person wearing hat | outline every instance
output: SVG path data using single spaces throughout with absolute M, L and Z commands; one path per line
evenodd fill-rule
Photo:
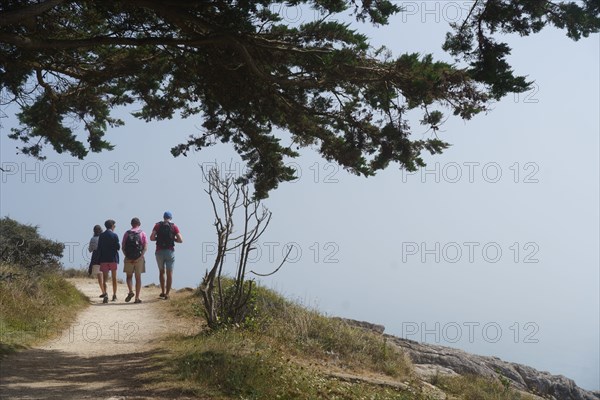
M 161 291 L 160 297 L 166 300 L 168 299 L 172 284 L 172 277 L 175 261 L 174 247 L 176 243 L 182 243 L 183 239 L 178 227 L 171 221 L 174 215 L 169 211 L 165 211 L 163 215 L 163 221 L 157 222 L 152 231 L 150 238 L 151 241 L 156 241 L 156 252 L 155 254 L 159 270 L 159 276 Z M 165 283 L 165 272 L 166 274 L 166 286 Z

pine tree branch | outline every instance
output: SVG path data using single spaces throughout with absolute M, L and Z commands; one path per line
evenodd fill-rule
M 0 26 L 8 26 L 20 23 L 26 20 L 29 20 L 36 16 L 40 15 L 58 5 L 65 2 L 65 0 L 49 0 L 47 1 L 38 3 L 11 11 L 4 11 L 0 13 Z

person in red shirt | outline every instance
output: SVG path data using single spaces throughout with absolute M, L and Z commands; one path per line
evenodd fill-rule
M 165 211 L 163 215 L 163 221 L 156 223 L 150 237 L 150 241 L 156 241 L 157 245 L 155 254 L 159 270 L 159 276 L 161 291 L 160 297 L 166 300 L 168 299 L 172 284 L 172 277 L 175 261 L 175 250 L 174 252 L 175 243 L 182 243 L 183 239 L 178 227 L 171 221 L 173 217 L 171 211 Z M 166 288 L 165 285 L 165 272 L 166 274 Z

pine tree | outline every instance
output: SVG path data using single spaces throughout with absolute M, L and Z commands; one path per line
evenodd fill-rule
M 0 4 L 0 81 L 3 104 L 14 102 L 20 107 L 19 126 L 8 136 L 22 142 L 21 152 L 40 158 L 48 144 L 59 153 L 65 152 L 79 158 L 114 147 L 103 138 L 107 128 L 124 124 L 110 114 L 115 107 L 136 103 L 141 109 L 135 116 L 146 121 L 193 116 L 201 117 L 203 132 L 170 149 L 175 157 L 221 142 L 231 143 L 249 167 L 241 182 L 254 182 L 257 197 L 264 197 L 281 182 L 295 179 L 293 170 L 284 164 L 286 158 L 298 156 L 299 147 L 314 146 L 326 160 L 336 162 L 352 173 L 369 176 L 393 163 L 412 171 L 424 165 L 421 152 L 440 153 L 450 145 L 434 136 L 413 140 L 406 113 L 414 109 L 422 109 L 421 123 L 436 133 L 447 111 L 465 120 L 489 108 L 490 101 L 528 90 L 531 84 L 524 76 L 516 76 L 506 59 L 512 49 L 495 38 L 500 33 L 517 33 L 525 37 L 550 24 L 564 29 L 574 41 L 599 31 L 600 1 L 554 2 L 539 0 L 475 0 L 467 18 L 450 32 L 443 47 L 456 58 L 456 65 L 434 60 L 431 55 L 402 54 L 394 58 L 384 49 L 373 49 L 366 36 L 331 17 L 350 9 L 357 20 L 383 26 L 400 8 L 388 0 L 291 0 L 285 5 L 315 8 L 323 18 L 300 24 L 287 24 L 275 10 L 282 4 L 269 0 L 203 1 L 159 0 L 3 0 Z M 284 132 L 290 136 L 281 138 L 273 132 Z

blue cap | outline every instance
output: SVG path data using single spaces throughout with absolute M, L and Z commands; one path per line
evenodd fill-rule
M 171 212 L 169 211 L 165 211 L 163 215 L 163 218 L 168 219 L 172 219 L 173 217 Z

